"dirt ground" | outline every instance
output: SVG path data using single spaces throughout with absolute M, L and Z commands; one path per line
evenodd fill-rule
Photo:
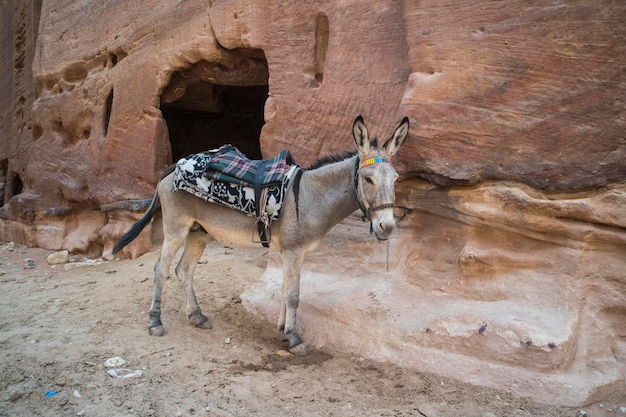
M 554 407 L 512 397 L 507 393 L 481 388 L 387 364 L 373 362 L 345 353 L 311 349 L 306 357 L 289 356 L 274 324 L 253 317 L 243 307 L 239 296 L 247 285 L 259 279 L 264 271 L 267 259 L 267 250 L 234 249 L 210 242 L 197 269 L 195 287 L 203 312 L 213 321 L 213 330 L 200 330 L 189 325 L 183 312 L 181 295 L 176 278 L 168 279 L 164 293 L 163 320 L 167 334 L 162 339 L 147 335 L 147 316 L 152 290 L 152 267 L 158 255 L 156 250 L 137 259 L 107 262 L 78 260 L 69 264 L 52 266 L 46 262 L 47 251 L 6 243 L 0 245 L 0 344 L 2 351 L 0 362 L 0 416 L 193 416 L 469 416 L 626 416 L 626 395 L 616 395 L 585 407 Z M 127 362 L 116 366 L 130 371 L 117 371 L 122 378 L 110 377 L 105 360 L 119 356 Z

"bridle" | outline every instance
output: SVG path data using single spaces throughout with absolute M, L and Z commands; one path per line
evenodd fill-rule
M 387 163 L 392 165 L 391 160 L 384 158 L 377 157 L 368 159 L 360 163 L 360 157 L 357 154 L 354 170 L 354 176 L 355 198 L 357 205 L 363 214 L 361 217 L 362 221 L 370 220 L 370 232 L 373 233 L 373 228 L 371 214 L 376 211 L 395 207 L 393 202 L 383 204 L 366 209 L 359 194 L 358 179 L 358 172 L 362 167 L 378 163 Z

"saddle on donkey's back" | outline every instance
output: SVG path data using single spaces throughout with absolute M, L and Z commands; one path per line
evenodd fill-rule
M 242 212 L 257 219 L 259 238 L 258 242 L 267 245 L 271 240 L 270 224 L 279 217 L 283 201 L 290 180 L 298 168 L 288 150 L 281 150 L 277 156 L 268 160 L 250 160 L 233 145 L 224 145 L 218 149 L 191 155 L 181 159 L 176 164 L 174 175 L 174 190 L 184 190 L 209 202 L 219 204 Z

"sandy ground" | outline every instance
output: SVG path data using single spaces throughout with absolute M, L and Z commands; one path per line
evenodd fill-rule
M 46 261 L 47 251 L 5 243 L 0 245 L 0 345 L 2 352 L 0 363 L 0 416 L 7 416 L 444 416 L 626 416 L 626 395 L 616 395 L 586 407 L 552 407 L 513 397 L 504 392 L 481 388 L 391 365 L 364 360 L 347 353 L 311 349 L 306 357 L 289 356 L 274 324 L 253 317 L 243 307 L 239 296 L 248 284 L 260 279 L 267 261 L 267 250 L 237 250 L 210 242 L 197 269 L 195 289 L 204 313 L 213 321 L 213 330 L 201 330 L 188 325 L 182 309 L 182 296 L 175 278 L 169 279 L 165 287 L 163 321 L 167 332 L 163 338 L 148 336 L 147 315 L 152 291 L 152 267 L 158 255 L 156 250 L 134 260 L 103 262 L 80 262 L 51 266 Z M 128 369 L 132 378 L 110 377 L 105 360 L 119 356 L 127 362 L 117 367 Z

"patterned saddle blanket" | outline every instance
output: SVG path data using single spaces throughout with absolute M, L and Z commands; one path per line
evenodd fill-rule
M 218 149 L 191 155 L 181 159 L 177 162 L 174 174 L 174 190 L 184 190 L 211 203 L 215 203 L 241 211 L 250 216 L 256 216 L 256 207 L 254 184 L 261 163 L 265 162 L 262 172 L 259 176 L 264 191 L 262 195 L 265 200 L 265 213 L 270 221 L 276 220 L 280 212 L 289 181 L 297 167 L 288 151 L 283 150 L 275 157 L 267 161 L 250 160 L 236 148 L 231 145 L 225 145 Z

